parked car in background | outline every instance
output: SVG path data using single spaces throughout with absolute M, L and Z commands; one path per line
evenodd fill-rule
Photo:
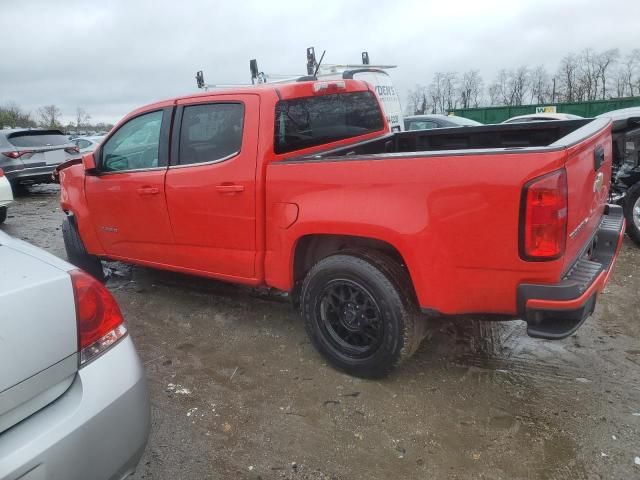
M 8 206 L 13 202 L 13 196 L 11 186 L 9 182 L 4 174 L 4 172 L 0 167 L 0 224 L 6 220 L 7 216 Z
M 0 165 L 15 192 L 27 185 L 38 183 L 51 183 L 53 170 L 59 165 L 71 159 L 79 157 L 79 150 L 60 130 L 42 129 L 9 129 L 0 131 Z
M 143 369 L 116 301 L 102 284 L 86 273 L 50 254 L 0 232 L 0 318 L 2 327 L 0 356 L 0 479 L 120 480 L 134 471 L 146 445 L 150 427 L 150 402 Z
M 613 171 L 611 193 L 611 201 L 623 206 L 624 213 L 627 221 L 627 233 L 636 244 L 640 245 L 640 107 L 632 107 L 608 112 L 597 116 L 603 118 L 610 118 L 613 122 L 612 132 L 613 152 Z
M 513 117 L 503 122 L 504 124 L 517 123 L 538 122 L 543 121 L 566 120 L 573 120 L 582 119 L 583 117 L 576 115 L 564 113 L 540 113 L 538 114 L 530 114 L 518 116 Z
M 439 128 L 463 127 L 470 126 L 478 126 L 483 125 L 482 123 L 462 117 L 456 116 L 448 116 L 436 114 L 427 114 L 425 115 L 417 115 L 405 117 L 404 120 L 405 131 L 418 130 L 423 130 Z
M 101 259 L 111 259 L 288 292 L 300 311 L 312 343 L 331 364 L 356 376 L 382 377 L 414 353 L 424 337 L 426 316 L 480 313 L 527 321 L 530 336 L 553 339 L 569 336 L 592 314 L 598 295 L 606 286 L 625 231 L 621 207 L 607 204 L 611 172 L 611 121 L 600 119 L 391 132 L 371 83 L 349 80 L 305 81 L 228 89 L 171 99 L 143 107 L 126 116 L 94 151 L 59 168 L 64 242 L 71 262 L 102 278 Z
M 94 151 L 100 143 L 104 136 L 89 136 L 85 137 L 79 137 L 72 140 L 72 141 L 79 149 L 80 153 L 84 153 Z

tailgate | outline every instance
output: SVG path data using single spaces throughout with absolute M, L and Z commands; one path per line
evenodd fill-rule
M 564 268 L 565 272 L 585 250 L 589 248 L 593 236 L 598 227 L 606 205 L 611 181 L 612 153 L 611 123 L 605 119 L 597 119 L 577 130 L 560 141 L 567 142 L 567 157 L 565 165 L 567 175 L 568 199 L 567 238 Z
M 70 277 L 67 272 L 29 253 L 28 249 L 12 248 L 11 243 L 1 243 L 9 237 L 0 235 L 0 366 L 0 433 L 49 403 L 66 391 L 74 377 L 77 367 L 77 332 L 74 299 Z M 16 241 L 16 247 L 21 247 L 20 243 Z

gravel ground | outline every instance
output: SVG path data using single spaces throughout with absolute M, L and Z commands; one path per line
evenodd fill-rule
M 640 249 L 626 240 L 613 277 L 595 312 L 576 335 L 555 343 L 527 338 L 523 322 L 493 323 L 462 319 L 432 321 L 427 338 L 416 355 L 391 377 L 382 381 L 364 381 L 336 372 L 312 349 L 296 312 L 282 299 L 227 284 L 115 263 L 107 285 L 119 301 L 146 369 L 152 400 L 152 433 L 134 479 L 623 479 L 640 478 L 640 465 L 633 464 L 640 455 L 640 347 L 638 295 L 640 284 Z M 65 258 L 60 226 L 62 218 L 56 186 L 37 186 L 13 205 L 3 230 Z

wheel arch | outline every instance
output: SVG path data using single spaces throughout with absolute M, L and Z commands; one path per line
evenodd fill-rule
M 323 234 L 315 233 L 302 236 L 295 243 L 292 258 L 292 278 L 293 282 L 292 295 L 295 304 L 299 301 L 300 287 L 308 271 L 319 261 L 329 256 L 340 253 L 346 253 L 364 258 L 366 260 L 370 260 L 364 252 L 369 251 L 380 253 L 388 257 L 404 270 L 409 287 L 414 300 L 417 299 L 414 283 L 405 259 L 397 247 L 386 241 L 371 237 L 336 234 Z

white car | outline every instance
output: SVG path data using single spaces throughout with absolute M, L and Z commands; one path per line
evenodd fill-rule
M 8 207 L 13 201 L 13 195 L 11 186 L 8 180 L 5 176 L 3 171 L 0 167 L 0 225 L 6 220 Z
M 93 277 L 57 257 L 0 232 L 0 479 L 121 480 L 133 472 L 145 448 L 150 428 L 150 403 L 143 368 L 116 302 L 107 289 Z
M 576 120 L 584 118 L 577 115 L 562 113 L 540 113 L 538 114 L 531 114 L 516 116 L 502 122 L 503 124 L 522 123 L 545 121 L 570 120 Z
M 72 140 L 72 141 L 78 148 L 81 153 L 94 152 L 104 138 L 104 136 L 88 136 L 86 137 L 78 137 Z

